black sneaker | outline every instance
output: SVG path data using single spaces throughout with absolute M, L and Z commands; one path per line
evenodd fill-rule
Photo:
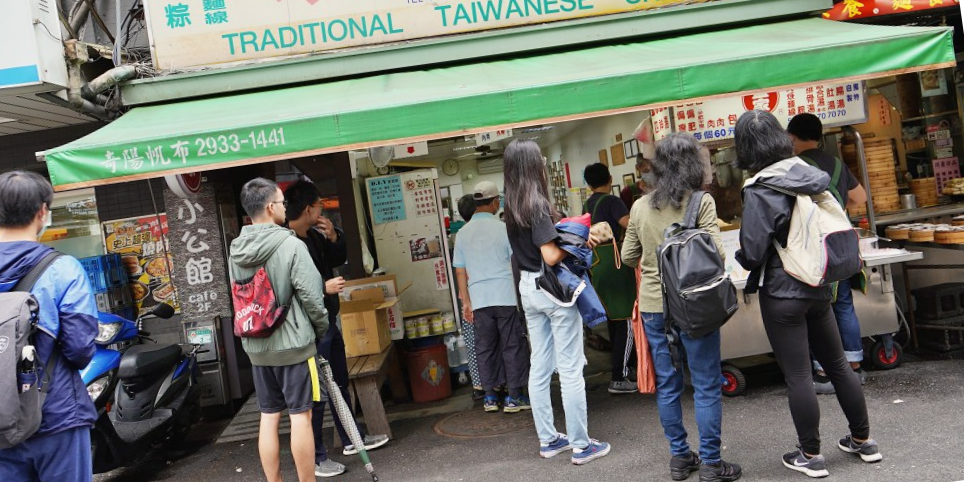
M 670 463 L 671 478 L 675 481 L 682 481 L 687 479 L 691 473 L 700 470 L 701 460 L 695 452 L 691 452 L 684 456 L 672 456 Z
M 783 455 L 783 464 L 789 469 L 803 473 L 808 476 L 814 478 L 820 478 L 830 476 L 826 468 L 825 458 L 821 455 L 817 455 L 809 459 L 799 450 Z
M 742 475 L 742 468 L 736 464 L 732 464 L 721 460 L 716 464 L 703 464 L 700 468 L 700 482 L 731 482 L 740 479 Z
M 854 454 L 858 454 L 863 461 L 869 463 L 874 463 L 882 460 L 882 456 L 879 451 L 877 443 L 873 439 L 869 439 L 862 444 L 858 444 L 853 440 L 851 434 L 839 440 L 838 447 L 845 452 Z

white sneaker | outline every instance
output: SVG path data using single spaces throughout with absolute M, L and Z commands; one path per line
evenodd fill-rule
M 387 435 L 366 435 L 364 438 L 364 447 L 367 452 L 381 447 L 385 445 L 390 441 Z M 347 456 L 357 454 L 359 451 L 355 449 L 354 445 L 348 445 L 343 449 L 343 454 Z
M 315 474 L 317 477 L 328 478 L 343 474 L 346 470 L 346 467 L 342 464 L 331 460 L 327 460 L 315 466 Z

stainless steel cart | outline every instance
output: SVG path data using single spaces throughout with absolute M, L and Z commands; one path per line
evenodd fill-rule
M 735 282 L 739 290 L 740 310 L 721 330 L 721 353 L 723 361 L 724 394 L 731 396 L 739 395 L 745 390 L 746 382 L 742 369 L 759 363 L 752 358 L 772 352 L 762 321 L 758 296 L 744 294 L 745 280 Z M 891 265 L 922 259 L 923 253 L 904 251 L 893 255 L 870 257 L 864 260 L 869 276 L 867 294 L 854 293 L 854 302 L 863 338 L 881 335 L 891 335 L 900 329 L 900 320 L 894 292 Z M 883 360 L 895 366 L 899 364 L 902 352 L 899 346 L 879 340 L 870 353 L 876 357 L 881 349 Z

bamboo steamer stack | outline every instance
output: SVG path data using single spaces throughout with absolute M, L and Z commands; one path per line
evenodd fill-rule
M 889 137 L 877 140 L 872 140 L 864 143 L 867 167 L 867 176 L 869 180 L 869 191 L 872 197 L 875 212 L 890 212 L 897 211 L 900 206 L 894 158 L 894 150 L 892 141 Z
M 910 181 L 910 187 L 911 193 L 915 195 L 916 199 L 916 203 L 918 207 L 923 207 L 932 206 L 938 204 L 938 196 L 936 179 L 935 177 L 915 179 Z
M 862 183 L 862 174 L 856 152 L 856 146 L 853 144 L 843 144 L 841 150 L 842 160 L 848 169 L 857 177 L 858 181 Z M 847 210 L 850 217 L 858 217 L 865 216 L 867 213 L 866 204 L 861 204 L 855 207 L 848 207 Z

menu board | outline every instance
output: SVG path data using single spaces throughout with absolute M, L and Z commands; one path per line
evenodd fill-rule
M 794 115 L 810 113 L 819 117 L 825 127 L 858 124 L 868 121 L 867 100 L 862 82 L 833 83 L 829 82 L 800 86 L 795 88 L 730 97 L 712 99 L 701 102 L 678 105 L 671 109 L 676 131 L 691 133 L 698 140 L 704 142 L 730 140 L 734 138 L 735 125 L 740 115 L 751 110 L 761 110 L 773 113 L 785 128 Z M 653 113 L 658 140 L 660 121 Z
M 157 304 L 163 302 L 171 304 L 178 313 L 180 310 L 174 286 L 170 277 L 173 266 L 168 250 L 167 241 L 168 224 L 166 214 L 161 214 L 110 221 L 102 223 L 105 246 L 107 253 L 121 255 L 123 264 L 128 273 L 132 299 L 139 313 L 149 310 Z
M 374 224 L 381 224 L 389 222 L 406 221 L 406 212 L 400 176 L 390 176 L 388 177 L 374 178 L 368 179 Z

